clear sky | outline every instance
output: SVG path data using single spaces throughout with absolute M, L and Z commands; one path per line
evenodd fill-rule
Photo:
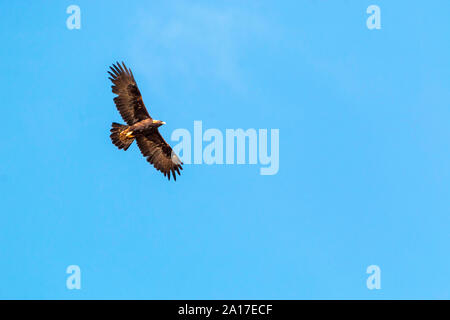
M 0 3 L 1 124 L 0 173 L 0 298 L 50 299 L 311 299 L 450 298 L 449 216 L 450 176 L 450 2 L 446 0 L 427 1 L 214 1 L 4 1 Z M 275 175 L 260 175 L 260 165 L 186 165 L 177 182 L 168 181 L 143 159 L 135 144 L 126 152 L 117 150 L 108 139 L 111 122 L 122 122 L 113 101 L 106 68 L 121 59 L 132 69 L 151 115 L 168 123 L 159 130 L 169 143 L 172 131 L 184 127 L 192 132 L 194 120 L 201 120 L 204 128 L 280 129 L 280 171 Z M 81 290 L 66 289 L 66 267 L 77 264 L 81 270 Z M 67 7 L 73 3 L 81 7 L 81 30 L 66 28 Z M 381 30 L 368 30 L 366 8 L 373 3 L 381 8 Z M 372 264 L 381 268 L 381 290 L 368 290 L 366 268 Z

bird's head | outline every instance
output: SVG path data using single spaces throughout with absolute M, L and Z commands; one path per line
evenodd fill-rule
M 159 120 L 153 120 L 153 122 L 152 122 L 154 126 L 159 127 L 167 123 L 164 122 Z

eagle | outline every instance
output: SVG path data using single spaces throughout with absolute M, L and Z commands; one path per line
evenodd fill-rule
M 127 125 L 117 123 L 113 122 L 110 136 L 112 143 L 120 149 L 126 151 L 135 139 L 142 154 L 147 160 L 152 165 L 170 179 L 171 173 L 175 181 L 177 172 L 179 176 L 183 163 L 164 139 L 161 135 L 158 130 L 160 126 L 165 124 L 165 122 L 153 119 L 149 114 L 145 106 L 140 92 L 131 70 L 126 67 L 124 62 L 121 64 L 117 62 L 110 67 L 109 73 L 112 84 L 112 92 L 117 95 L 113 100 L 121 116 Z

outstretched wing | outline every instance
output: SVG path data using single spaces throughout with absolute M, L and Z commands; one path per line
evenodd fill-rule
M 108 71 L 110 77 L 109 78 L 112 82 L 112 92 L 118 95 L 114 99 L 115 104 L 123 119 L 128 125 L 132 125 L 135 123 L 148 118 L 151 118 L 143 102 L 141 94 L 136 83 L 133 75 L 130 69 L 128 69 L 122 61 L 122 65 L 117 62 L 110 68 L 112 72 Z
M 171 173 L 175 181 L 177 172 L 180 176 L 180 168 L 182 171 L 182 163 L 178 156 L 173 152 L 170 146 L 163 138 L 157 129 L 152 132 L 146 135 L 140 135 L 136 137 L 137 143 L 144 157 L 146 157 L 147 161 L 152 164 L 158 170 L 162 172 L 166 176 L 167 174 L 169 181 Z

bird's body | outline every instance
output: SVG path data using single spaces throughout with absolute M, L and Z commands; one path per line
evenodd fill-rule
M 170 174 L 176 181 L 176 173 L 180 174 L 181 165 L 183 164 L 167 142 L 162 137 L 157 128 L 166 123 L 165 122 L 151 118 L 145 106 L 131 70 L 127 69 L 125 65 L 117 63 L 111 67 L 110 78 L 113 84 L 112 91 L 118 95 L 114 99 L 117 108 L 127 125 L 112 123 L 111 133 L 110 137 L 113 143 L 120 149 L 127 150 L 135 139 L 143 155 L 155 168 L 163 173 L 170 181 Z
M 153 120 L 151 119 L 147 119 L 140 121 L 132 125 L 129 129 L 133 131 L 133 132 L 140 133 L 145 134 L 143 133 L 148 133 L 155 128 L 154 125 Z

